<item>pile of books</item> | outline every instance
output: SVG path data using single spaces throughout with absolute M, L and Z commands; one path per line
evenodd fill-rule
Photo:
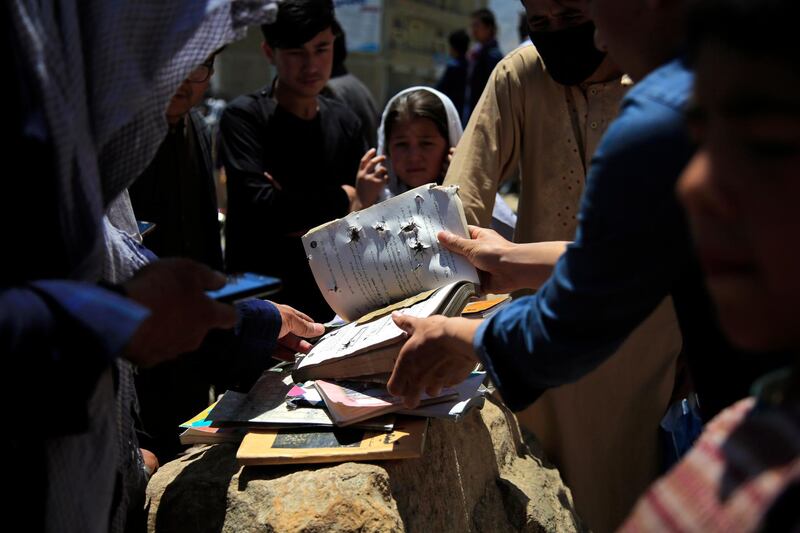
M 241 464 L 283 464 L 420 457 L 429 417 L 458 420 L 470 409 L 483 405 L 485 373 L 476 371 L 459 386 L 443 390 L 437 397 L 423 397 L 421 407 L 412 411 L 405 410 L 401 398 L 392 397 L 385 386 L 407 335 L 392 322 L 391 313 L 397 312 L 423 318 L 434 315 L 459 316 L 477 292 L 478 273 L 465 259 L 450 252 L 439 245 L 436 234 L 444 229 L 468 238 L 466 222 L 456 187 L 428 186 L 416 188 L 385 202 L 311 230 L 302 239 L 309 263 L 322 295 L 342 321 L 319 339 L 308 354 L 298 356 L 293 364 L 283 364 L 267 371 L 247 394 L 228 391 L 219 402 L 184 425 L 183 443 L 242 441 L 236 457 Z M 488 303 L 474 303 L 467 314 L 478 317 L 506 302 L 501 298 Z
M 384 387 L 359 382 L 345 383 L 319 380 L 296 385 L 287 366 L 280 365 L 267 371 L 247 394 L 228 391 L 215 404 L 182 425 L 181 442 L 185 444 L 211 444 L 223 442 L 241 442 L 237 455 L 238 460 L 242 465 L 316 463 L 359 460 L 368 461 L 419 457 L 422 452 L 429 418 L 434 417 L 457 421 L 473 408 L 482 406 L 486 389 L 482 384 L 485 377 L 483 372 L 475 372 L 462 384 L 436 398 L 429 398 L 426 404 L 415 410 L 405 410 L 399 399 L 389 396 Z

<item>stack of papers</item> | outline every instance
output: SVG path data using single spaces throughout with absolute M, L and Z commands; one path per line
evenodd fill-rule
M 483 373 L 474 373 L 461 385 L 445 390 L 435 397 L 424 397 L 420 409 L 406 411 L 400 398 L 391 397 L 385 387 L 407 335 L 392 322 L 392 311 L 424 318 L 433 315 L 458 316 L 477 292 L 478 273 L 466 259 L 442 247 L 435 236 L 443 229 L 468 238 L 468 229 L 457 187 L 425 185 L 309 231 L 302 239 L 308 262 L 323 298 L 346 323 L 324 335 L 307 355 L 298 357 L 294 365 L 266 371 L 247 394 L 226 393 L 219 402 L 187 427 L 186 440 L 233 438 L 244 435 L 237 457 L 242 464 L 262 464 L 356 460 L 396 459 L 421 456 L 428 418 L 435 417 L 457 420 L 471 408 L 483 405 Z M 480 316 L 500 306 L 496 304 L 478 304 L 475 312 Z
M 400 399 L 390 396 L 384 387 L 374 384 L 321 381 L 296 384 L 292 382 L 291 373 L 283 367 L 266 371 L 247 394 L 228 391 L 213 405 L 180 426 L 185 429 L 180 438 L 183 444 L 214 444 L 222 442 L 242 442 L 237 457 L 242 465 L 336 462 L 340 461 L 397 459 L 421 456 L 428 418 L 441 418 L 457 421 L 473 407 L 482 407 L 486 390 L 482 384 L 486 373 L 475 372 L 459 386 L 444 390 L 437 398 L 423 397 L 423 406 L 413 410 L 405 409 Z

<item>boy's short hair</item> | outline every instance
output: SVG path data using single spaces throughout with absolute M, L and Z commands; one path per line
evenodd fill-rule
M 455 31 L 450 34 L 448 40 L 451 47 L 459 54 L 463 56 L 467 53 L 469 46 L 470 39 L 467 33 L 462 29 L 460 29 Z
M 274 23 L 261 25 L 261 30 L 265 40 L 271 48 L 298 48 L 326 29 L 332 28 L 334 19 L 334 8 L 331 0 L 283 0 L 279 5 L 278 15 Z
M 481 8 L 476 10 L 471 13 L 471 18 L 478 20 L 486 26 L 496 30 L 496 22 L 495 17 L 492 11 L 486 8 Z

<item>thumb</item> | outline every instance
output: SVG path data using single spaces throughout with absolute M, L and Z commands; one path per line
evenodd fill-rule
M 473 254 L 473 250 L 474 246 L 470 239 L 466 239 L 452 233 L 445 231 L 441 231 L 437 236 L 440 243 L 448 250 L 455 253 L 470 258 Z
M 395 324 L 401 329 L 405 332 L 410 335 L 414 332 L 418 318 L 407 315 L 397 312 L 392 312 L 392 318 Z

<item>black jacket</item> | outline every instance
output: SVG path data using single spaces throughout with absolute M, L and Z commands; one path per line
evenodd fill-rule
M 256 93 L 239 97 L 227 107 L 221 121 L 221 157 L 227 175 L 228 209 L 226 227 L 226 266 L 229 271 L 253 271 L 277 277 L 283 281 L 283 288 L 277 299 L 323 320 L 333 315 L 319 291 L 308 266 L 299 236 L 316 226 L 345 215 L 349 212 L 349 200 L 341 185 L 354 185 L 360 160 L 367 148 L 363 139 L 360 122 L 353 112 L 337 101 L 319 96 L 319 111 L 314 119 L 305 121 L 289 113 L 272 98 L 270 89 L 266 88 Z M 263 175 L 270 173 L 277 186 Z

